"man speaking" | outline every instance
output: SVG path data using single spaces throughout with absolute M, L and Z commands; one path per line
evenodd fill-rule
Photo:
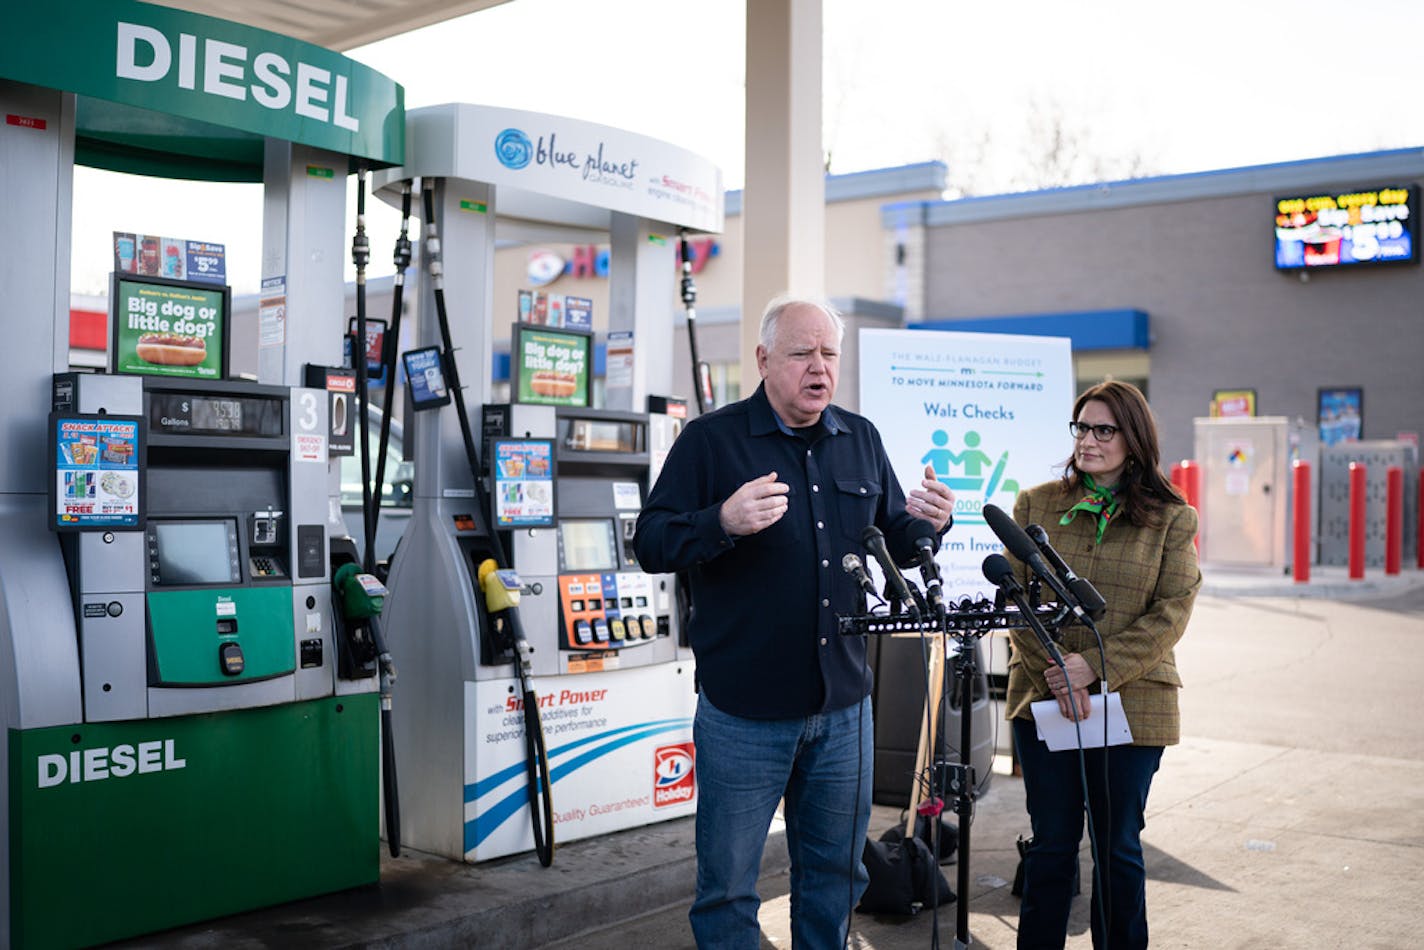
M 905 498 L 874 426 L 862 416 L 832 406 L 845 323 L 830 306 L 813 300 L 779 298 L 769 305 L 762 318 L 756 358 L 762 383 L 750 397 L 691 421 L 676 442 L 638 520 L 635 545 L 639 563 L 650 573 L 687 572 L 693 599 L 689 628 L 700 692 L 694 728 L 699 801 L 696 821 L 697 895 L 689 916 L 699 948 L 758 948 L 759 944 L 757 877 L 771 818 L 783 798 L 791 872 L 791 923 L 795 947 L 840 947 L 847 936 L 850 912 L 867 883 L 860 859 L 869 818 L 873 740 L 864 639 L 838 636 L 836 615 L 854 611 L 859 587 L 842 570 L 843 555 L 862 552 L 862 534 L 871 524 L 883 531 L 892 557 L 902 565 L 914 561 L 917 540 L 928 539 L 935 550 L 951 519 L 954 497 L 927 466 L 921 486 Z

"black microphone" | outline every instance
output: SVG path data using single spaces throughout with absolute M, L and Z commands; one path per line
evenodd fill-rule
M 871 555 L 879 562 L 893 596 L 904 602 L 909 613 L 918 617 L 918 609 L 903 575 L 890 556 L 886 547 L 883 534 L 877 526 L 869 525 L 862 531 L 862 541 Z
M 1023 617 L 1034 632 L 1047 652 L 1051 660 L 1058 666 L 1063 667 L 1061 655 L 1049 634 L 1033 613 L 1026 601 L 1024 589 L 1015 576 L 1013 568 L 1009 561 L 1002 554 L 991 554 L 986 557 L 982 564 L 982 570 L 985 578 L 995 585 L 1015 603 Z
M 937 610 L 943 608 L 942 580 L 939 567 L 935 560 L 934 541 L 929 537 L 919 537 L 915 543 L 922 579 L 925 585 L 927 598 L 931 606 Z
M 1026 527 L 1025 532 L 1044 555 L 1059 577 L 1075 596 L 1084 611 L 1095 621 L 1103 618 L 1106 608 L 1106 601 L 1088 580 L 1075 574 L 1050 543 L 1046 530 L 1039 524 L 1031 524 Z
M 1029 566 L 1058 596 L 1061 602 L 1081 621 L 1087 622 L 1087 617 L 1077 599 L 1058 578 L 1044 560 L 1037 547 L 1020 526 L 1001 509 L 991 504 L 986 504 L 981 509 L 986 522 L 1010 553 Z
M 841 563 L 844 572 L 853 576 L 862 590 L 869 596 L 879 599 L 872 579 L 868 574 L 858 556 L 853 553 L 847 553 L 843 558 Z
M 1023 594 L 1023 589 L 1015 577 L 1013 568 L 1009 561 L 1002 554 L 991 554 L 986 557 L 982 565 L 982 570 L 986 579 L 1009 594 Z

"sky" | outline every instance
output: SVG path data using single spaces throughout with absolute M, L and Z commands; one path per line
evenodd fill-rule
M 823 0 L 823 142 L 833 174 L 935 160 L 948 163 L 949 197 L 1019 190 L 1040 185 L 1046 127 L 1065 131 L 1081 160 L 1074 168 L 1080 180 L 1116 179 L 1136 174 L 1177 174 L 1394 148 L 1424 147 L 1424 79 L 1414 47 L 1424 27 L 1424 3 L 1413 0 L 1199 0 L 1191 5 L 1121 0 L 972 0 Z M 346 52 L 404 86 L 407 110 L 447 102 L 479 103 L 572 117 L 648 135 L 704 155 L 720 167 L 729 190 L 743 185 L 745 0 L 515 0 L 506 4 Z M 71 286 L 76 293 L 101 293 L 107 285 L 112 230 L 160 234 L 226 244 L 230 282 L 237 294 L 255 292 L 260 280 L 260 187 L 156 180 L 77 169 Z M 369 277 L 388 275 L 399 216 L 376 202 L 366 221 L 373 251 Z

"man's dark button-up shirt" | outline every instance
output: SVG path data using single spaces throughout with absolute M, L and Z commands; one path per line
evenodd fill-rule
M 689 631 L 701 689 L 719 710 L 746 718 L 769 719 L 798 717 L 846 707 L 865 697 L 870 685 L 862 637 L 838 635 L 836 616 L 855 611 L 858 589 L 840 563 L 847 552 L 866 558 L 860 536 L 873 523 L 884 532 L 891 555 L 902 565 L 912 560 L 917 537 L 938 538 L 931 524 L 906 513 L 904 495 L 875 428 L 866 418 L 839 408 L 826 408 L 815 433 L 795 432 L 780 422 L 761 387 L 750 397 L 691 421 L 677 439 L 638 519 L 635 546 L 640 565 L 651 573 L 688 572 L 693 608 Z M 719 522 L 721 505 L 744 483 L 773 471 L 789 488 L 787 513 L 766 529 L 748 536 L 730 538 Z

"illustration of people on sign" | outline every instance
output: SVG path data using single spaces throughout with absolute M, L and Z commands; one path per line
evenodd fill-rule
M 981 435 L 975 431 L 968 431 L 964 437 L 965 449 L 960 453 L 947 448 L 949 434 L 940 428 L 931 437 L 935 447 L 926 452 L 920 461 L 933 467 L 938 479 L 955 491 L 978 492 L 982 489 L 986 501 L 1000 488 L 1013 494 L 1018 492 L 1017 480 L 1003 478 L 1009 454 L 1005 449 L 996 463 L 992 457 L 980 449 Z M 991 465 L 992 469 L 986 486 L 983 471 Z M 961 474 L 950 474 L 955 465 L 961 468 Z

